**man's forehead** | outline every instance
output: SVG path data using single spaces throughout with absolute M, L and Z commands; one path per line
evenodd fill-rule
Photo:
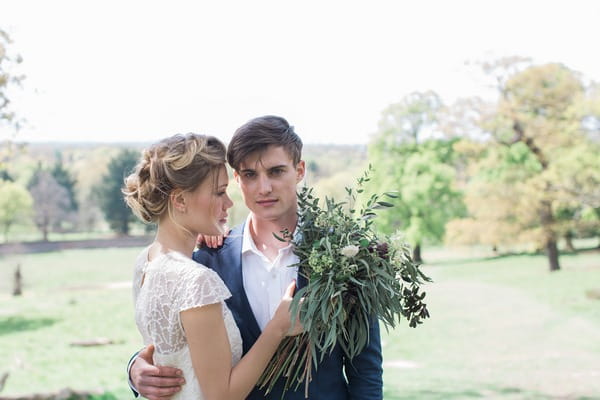
M 293 166 L 293 159 L 282 146 L 268 146 L 267 148 L 251 153 L 240 162 L 240 170 L 249 169 L 257 169 L 262 168 L 269 169 L 277 166 L 288 165 Z

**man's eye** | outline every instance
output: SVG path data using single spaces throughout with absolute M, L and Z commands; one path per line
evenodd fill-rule
M 283 172 L 283 170 L 281 169 L 276 169 L 271 171 L 271 174 L 275 176 L 281 175 Z
M 245 178 L 251 178 L 255 176 L 255 173 L 251 172 L 245 172 L 244 175 Z

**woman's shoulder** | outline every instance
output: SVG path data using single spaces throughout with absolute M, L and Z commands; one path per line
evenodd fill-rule
M 215 284 L 221 284 L 222 282 L 217 273 L 211 269 L 178 252 L 169 252 L 161 256 L 154 265 L 160 274 L 173 278 L 181 279 L 187 282 L 192 282 L 197 281 L 202 282 L 206 281 Z

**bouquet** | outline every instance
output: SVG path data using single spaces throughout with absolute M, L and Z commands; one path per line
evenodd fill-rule
M 298 195 L 299 221 L 296 236 L 286 230 L 277 239 L 293 243 L 299 259 L 297 265 L 299 274 L 308 280 L 308 284 L 297 292 L 291 305 L 292 314 L 298 316 L 306 332 L 284 340 L 261 377 L 258 386 L 269 394 L 278 378 L 285 377 L 285 390 L 292 388 L 297 389 L 301 383 L 305 383 L 305 396 L 308 397 L 308 385 L 311 379 L 312 364 L 316 368 L 325 355 L 339 345 L 349 360 L 359 354 L 369 342 L 369 325 L 373 318 L 377 318 L 385 324 L 386 328 L 395 326 L 402 317 L 407 319 L 410 327 L 415 327 L 430 315 L 424 302 L 425 292 L 420 293 L 420 284 L 431 280 L 419 270 L 419 265 L 412 260 L 409 246 L 404 243 L 399 235 L 381 238 L 376 234 L 373 225 L 377 210 L 392 207 L 391 203 L 381 200 L 382 196 L 397 198 L 393 191 L 371 196 L 359 213 L 354 207 L 357 195 L 364 192 L 363 184 L 369 180 L 369 170 L 358 181 L 357 189 L 346 188 L 349 201 L 338 203 L 326 197 L 324 208 L 319 205 L 320 199 L 314 196 L 310 188 L 303 188 Z

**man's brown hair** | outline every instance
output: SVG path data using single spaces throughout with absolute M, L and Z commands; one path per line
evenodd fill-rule
M 291 158 L 295 166 L 301 160 L 302 142 L 298 135 L 294 132 L 294 128 L 282 117 L 268 115 L 252 119 L 236 130 L 228 146 L 227 155 L 227 159 L 231 167 L 238 171 L 241 164 L 246 157 L 253 153 L 263 151 L 270 145 L 277 146 L 281 146 Z

